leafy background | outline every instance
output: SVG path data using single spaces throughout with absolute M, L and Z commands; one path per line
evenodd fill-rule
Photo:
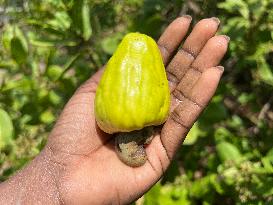
M 73 93 L 75 89 L 107 61 L 125 33 L 132 31 L 143 32 L 157 39 L 164 28 L 176 17 L 183 14 L 193 15 L 193 24 L 205 17 L 218 16 L 221 21 L 220 32 L 230 36 L 231 40 L 228 52 L 221 64 L 225 66 L 225 73 L 217 92 L 209 106 L 191 130 L 184 144 L 178 152 L 176 159 L 162 179 L 143 197 L 135 203 L 140 204 L 205 204 L 273 204 L 273 128 L 272 94 L 273 88 L 273 0 L 184 0 L 129 0 L 125 1 L 111 0 L 31 0 L 0 0 L 0 141 L 0 181 L 5 180 L 37 155 L 46 143 L 46 138 L 65 103 Z

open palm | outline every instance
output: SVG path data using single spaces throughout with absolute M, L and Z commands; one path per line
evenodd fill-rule
M 54 190 L 54 194 L 38 197 L 34 195 L 35 191 L 26 198 L 36 198 L 43 202 L 54 201 L 53 199 L 65 204 L 126 204 L 136 199 L 142 195 L 154 184 L 159 180 L 170 163 L 176 151 L 182 143 L 187 133 L 214 94 L 223 71 L 223 67 L 217 66 L 226 52 L 229 38 L 223 35 L 215 36 L 220 21 L 216 18 L 204 19 L 197 23 L 185 41 L 183 40 L 188 31 L 192 19 L 188 16 L 183 16 L 173 21 L 167 28 L 158 41 L 159 46 L 167 72 L 172 98 L 171 112 L 168 119 L 160 131 L 147 148 L 148 161 L 141 167 L 133 168 L 122 163 L 115 153 L 113 136 L 102 132 L 96 125 L 93 106 L 97 85 L 104 70 L 100 70 L 78 89 L 65 107 L 49 138 L 48 143 L 40 155 L 27 167 L 18 174 L 22 176 L 31 173 L 31 169 L 42 170 L 47 181 L 48 189 Z M 16 181 L 16 175 L 9 182 Z M 35 180 L 45 180 L 42 176 Z M 29 179 L 36 178 L 34 173 Z

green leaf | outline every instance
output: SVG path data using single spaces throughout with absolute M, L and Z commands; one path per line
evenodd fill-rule
M 7 83 L 3 86 L 2 91 L 6 91 L 11 90 L 16 88 L 24 91 L 30 91 L 28 90 L 32 89 L 33 83 L 32 79 L 27 77 L 21 77 L 21 78 L 15 81 L 8 81 L 4 83 Z
M 71 22 L 71 20 L 68 14 L 66 13 L 68 12 L 60 11 L 58 12 L 56 12 L 54 18 L 55 16 L 55 18 L 49 21 L 48 24 L 48 25 L 52 26 L 53 29 L 61 31 L 67 31 L 65 30 L 69 29 Z
M 2 109 L 0 109 L 0 149 L 4 148 L 6 146 L 11 144 L 12 142 L 13 135 L 14 131 L 13 124 L 10 117 L 7 112 Z
M 216 143 L 218 143 L 226 140 L 226 139 L 234 137 L 232 133 L 227 129 L 223 127 L 220 127 L 216 129 L 215 132 L 215 139 Z
M 15 37 L 12 38 L 10 43 L 11 51 L 12 58 L 19 64 L 21 64 L 25 62 L 26 62 L 27 54 L 27 49 L 24 45 L 21 39 L 22 38 L 19 38 L 15 36 Z
M 54 81 L 58 79 L 61 75 L 63 72 L 63 71 L 62 67 L 61 67 L 57 65 L 50 65 L 47 69 L 47 73 L 46 73 L 49 78 Z
M 60 45 L 71 46 L 75 46 L 79 43 L 75 41 L 71 39 L 72 40 L 68 39 L 65 39 L 61 40 L 57 39 L 41 38 L 35 38 L 35 37 L 32 39 L 30 39 L 30 43 L 35 46 L 44 47 L 55 47 Z
M 74 4 L 71 11 L 71 16 L 73 23 L 73 25 L 76 29 L 81 35 L 86 42 L 92 35 L 92 30 L 90 20 L 90 11 L 89 6 L 86 0 L 76 0 L 78 1 L 74 1 Z
M 187 135 L 186 139 L 184 140 L 183 145 L 190 145 L 194 144 L 197 140 L 200 134 L 200 130 L 199 129 L 197 121 L 190 130 L 188 134 Z
M 82 24 L 83 36 L 84 40 L 86 40 L 86 41 L 91 37 L 92 31 L 90 21 L 90 12 L 89 7 L 86 2 L 85 0 L 84 3 L 82 7 L 82 18 L 83 26 Z
M 242 156 L 240 152 L 237 147 L 230 143 L 226 142 L 219 142 L 221 143 L 217 144 L 216 149 L 219 157 L 223 162 L 228 160 L 238 162 L 241 158 Z
M 225 2 L 221 3 L 218 4 L 218 7 L 226 10 L 232 13 L 234 13 L 236 11 L 240 13 L 245 19 L 248 19 L 249 15 L 249 11 L 247 3 L 243 0 L 226 0 Z
M 4 27 L 4 30 L 2 36 L 2 43 L 5 49 L 9 51 L 10 49 L 10 42 L 13 37 L 13 26 L 12 26 L 8 24 Z
M 155 186 L 153 186 L 151 190 L 145 194 L 145 198 L 144 205 L 155 205 L 159 204 L 158 200 L 158 196 L 160 195 L 161 186 L 159 181 Z
M 211 124 L 216 123 L 227 118 L 228 115 L 227 110 L 223 103 L 222 102 L 222 97 L 220 96 L 216 96 L 214 97 L 213 97 L 212 101 L 209 105 L 205 110 L 200 119 L 202 123 L 210 126 Z
M 60 97 L 54 90 L 51 90 L 49 93 L 49 100 L 52 104 L 57 105 L 61 103 L 62 101 L 61 95 Z
M 261 80 L 270 85 L 273 86 L 273 74 L 271 70 L 269 65 L 266 63 L 265 59 L 261 58 L 262 59 L 258 60 L 258 74 Z
M 273 148 L 272 148 L 267 152 L 266 156 L 273 159 Z
M 115 34 L 110 36 L 104 39 L 103 40 L 101 44 L 102 45 L 102 49 L 108 54 L 112 55 L 116 49 L 123 36 L 123 34 L 121 33 L 117 33 Z
M 220 182 L 220 179 L 218 175 L 213 174 L 211 175 L 210 176 L 210 180 L 211 184 L 217 193 L 222 194 L 224 194 L 225 191 Z
M 265 157 L 261 159 L 263 165 L 265 169 L 268 173 L 273 173 L 273 169 L 272 162 L 273 164 L 273 159 L 268 157 Z
M 47 110 L 43 112 L 40 116 L 41 123 L 42 122 L 48 124 L 52 123 L 55 119 L 55 118 L 53 114 L 50 110 Z
M 23 32 L 18 26 L 14 26 L 14 35 L 11 41 L 11 51 L 12 57 L 14 53 L 16 57 L 17 55 L 19 59 L 19 61 L 18 61 L 15 59 L 18 64 L 26 62 L 28 53 L 28 43 L 26 38 Z M 18 49 L 16 53 L 12 51 L 14 48 L 12 46 L 13 42 L 12 44 L 13 39 L 17 39 L 19 40 L 15 40 L 15 48 L 17 48 Z M 21 61 L 23 62 L 20 62 Z
M 204 197 L 204 196 L 212 191 L 211 188 L 212 188 L 211 183 L 211 177 L 214 177 L 214 175 L 209 175 L 195 181 L 194 182 L 190 190 L 191 195 L 198 198 Z

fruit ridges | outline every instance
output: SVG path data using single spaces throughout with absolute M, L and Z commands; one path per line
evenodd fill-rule
M 165 70 L 160 52 L 154 40 L 146 35 L 138 33 L 131 33 L 126 35 L 118 47 L 116 51 L 107 64 L 104 73 L 97 89 L 95 101 L 95 113 L 97 122 L 100 128 L 107 133 L 128 132 L 135 130 L 139 130 L 145 127 L 153 125 L 160 125 L 165 121 L 168 114 L 170 103 L 170 95 Z

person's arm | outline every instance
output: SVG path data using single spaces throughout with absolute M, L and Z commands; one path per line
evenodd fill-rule
M 24 168 L 20 170 L 12 177 L 6 181 L 0 184 L 0 204 L 29 204 L 27 205 L 36 204 L 61 204 L 61 198 L 59 195 L 57 184 L 55 180 L 58 175 L 59 170 L 59 165 L 53 163 L 50 159 L 50 151 L 44 150 Z
M 207 105 L 214 94 L 223 73 L 223 67 L 218 66 L 227 49 L 229 38 L 223 35 L 216 35 L 220 20 L 216 18 L 209 18 L 199 21 L 185 40 L 191 21 L 191 16 L 184 16 L 176 19 L 168 26 L 160 38 L 158 43 L 167 72 L 172 98 L 172 107 L 169 117 L 160 132 L 156 134 L 146 150 L 148 160 L 143 166 L 135 168 L 127 166 L 120 160 L 115 152 L 115 144 L 112 135 L 106 134 L 99 129 L 96 123 L 93 106 L 97 86 L 103 72 L 101 69 L 79 88 L 68 102 L 49 136 L 47 145 L 39 155 L 25 167 L 8 180 L 0 185 L 0 204 L 107 204 L 127 204 L 135 200 L 149 190 L 162 176 L 168 167 L 176 152 L 185 138 L 190 128 Z M 177 50 L 180 46 L 183 41 L 182 49 Z

